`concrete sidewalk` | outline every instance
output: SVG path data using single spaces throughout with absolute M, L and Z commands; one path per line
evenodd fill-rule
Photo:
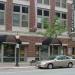
M 24 62 L 26 63 L 19 63 L 19 66 L 18 67 L 14 65 L 16 64 L 14 63 L 0 63 L 0 69 L 6 68 L 29 68 L 34 67 L 36 66 L 31 66 L 29 62 Z

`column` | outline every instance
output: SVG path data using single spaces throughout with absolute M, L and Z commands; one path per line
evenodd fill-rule
M 68 8 L 67 17 L 67 23 L 68 33 L 70 33 L 72 28 L 72 10 L 73 12 L 72 7 L 72 0 L 67 0 L 67 10 Z
M 53 27 L 54 26 L 55 14 L 55 10 L 56 0 L 50 0 L 50 23 L 52 26 Z
M 6 5 L 6 15 L 5 13 L 6 21 L 6 31 L 12 31 L 12 20 L 13 14 L 12 16 L 13 10 L 13 3 L 12 5 L 13 0 L 7 0 Z
M 37 27 L 37 0 L 30 0 L 30 5 L 29 18 L 29 22 L 30 20 L 29 24 L 29 28 L 30 32 L 35 32 Z

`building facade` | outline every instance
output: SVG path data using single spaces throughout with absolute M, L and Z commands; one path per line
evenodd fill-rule
M 73 41 L 70 39 L 69 33 L 71 32 L 72 26 L 72 1 L 70 0 L 0 0 L 0 35 L 6 35 L 8 36 L 7 41 L 8 42 L 4 42 L 0 44 L 0 60 L 2 63 L 5 62 L 15 61 L 16 57 L 16 48 L 15 43 L 16 45 L 14 38 L 17 34 L 17 32 L 20 37 L 21 42 L 22 40 L 22 45 L 21 45 L 19 53 L 20 61 L 29 61 L 33 59 L 35 59 L 36 55 L 40 55 L 40 47 L 42 44 L 43 39 L 44 41 L 44 36 L 38 33 L 43 32 L 45 31 L 44 23 L 44 19 L 48 20 L 50 22 L 48 23 L 53 23 L 56 15 L 57 16 L 59 17 L 61 22 L 62 22 L 62 25 L 66 25 L 68 31 L 68 35 L 63 34 L 65 35 L 63 35 L 58 37 L 62 42 L 63 48 L 64 49 L 63 53 L 66 54 L 75 54 L 75 48 L 74 50 L 75 44 L 74 46 L 75 42 L 71 42 Z M 60 51 L 58 49 L 57 52 L 54 53 L 57 53 Z

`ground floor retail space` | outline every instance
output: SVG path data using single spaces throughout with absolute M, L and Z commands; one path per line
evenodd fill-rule
M 15 44 L 3 43 L 5 44 L 0 44 L 0 62 L 3 62 L 1 63 L 6 62 L 16 62 L 16 45 Z M 26 45 L 21 45 L 19 51 L 19 61 L 22 62 L 26 61 L 26 55 L 27 57 L 26 53 L 26 49 L 24 49 L 28 46 Z
M 33 60 L 38 59 L 46 59 L 48 56 L 57 55 L 63 54 L 68 55 L 75 55 L 75 47 L 71 48 L 68 48 L 68 46 L 62 46 L 56 45 L 52 46 L 54 45 L 48 46 L 44 46 L 36 44 L 33 44 L 33 45 L 33 48 L 30 47 L 32 47 L 32 46 L 29 45 L 31 44 L 26 43 L 28 44 L 23 44 L 20 46 L 19 53 L 19 62 L 24 62 Z M 0 61 L 1 63 L 6 62 L 16 62 L 16 45 L 13 43 L 2 43 L 4 44 L 0 44 Z M 34 48 L 34 50 L 31 49 L 33 49 Z

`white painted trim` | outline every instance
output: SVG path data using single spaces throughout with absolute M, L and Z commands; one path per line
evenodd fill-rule
M 73 2 L 73 0 L 67 0 L 67 3 L 72 4 Z
M 37 7 L 40 8 L 46 9 L 50 9 L 50 5 L 38 4 L 37 3 Z
M 35 45 L 42 45 L 42 43 L 35 43 Z
M 67 12 L 67 9 L 66 8 L 56 7 L 55 6 L 55 10 L 58 11 Z
M 0 1 L 7 2 L 7 0 L 0 0 Z
M 22 44 L 26 44 L 27 45 L 31 43 L 27 42 L 22 42 Z
M 26 32 L 15 31 L 11 31 L 7 32 L 5 31 L 0 31 L 0 35 L 15 35 L 16 37 L 17 33 L 18 32 L 18 35 L 21 36 L 31 36 L 36 37 L 34 36 L 39 37 L 45 37 L 42 35 L 34 33 L 31 33 L 27 32 L 29 33 Z
M 68 46 L 68 44 L 62 44 L 62 46 Z
M 13 0 L 13 3 L 25 5 L 28 5 L 29 7 L 30 3 L 29 1 L 25 1 L 17 0 Z

